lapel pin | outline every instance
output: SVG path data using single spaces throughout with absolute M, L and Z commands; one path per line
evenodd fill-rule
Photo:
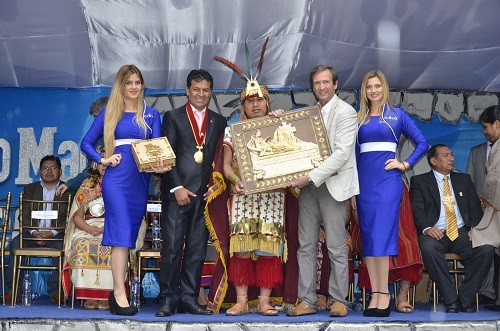
M 461 192 L 459 192 L 459 196 L 462 197 L 463 197 L 463 193 Z

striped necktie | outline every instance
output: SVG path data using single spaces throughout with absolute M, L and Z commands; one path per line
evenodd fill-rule
M 452 242 L 458 237 L 458 232 L 457 219 L 454 208 L 455 202 L 453 195 L 451 193 L 450 184 L 449 186 L 448 176 L 444 176 L 444 190 L 443 188 L 444 196 L 445 215 L 446 223 L 446 234 Z

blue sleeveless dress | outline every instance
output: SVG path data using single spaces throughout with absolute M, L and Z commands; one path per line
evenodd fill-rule
M 122 157 L 120 164 L 114 167 L 107 167 L 102 183 L 102 193 L 105 209 L 105 218 L 102 244 L 108 246 L 135 248 L 137 236 L 146 208 L 148 197 L 150 178 L 150 173 L 139 172 L 131 150 L 131 144 L 116 146 L 114 154 L 120 153 Z M 117 124 L 115 132 L 115 139 L 148 139 L 161 137 L 161 120 L 158 111 L 146 106 L 144 118 L 147 125 L 145 133 L 134 121 L 135 113 L 125 112 Z M 83 139 L 81 145 L 82 151 L 91 159 L 97 162 L 103 157 L 96 151 L 94 145 L 103 135 L 105 109 L 95 119 L 91 127 Z
M 385 162 L 396 157 L 396 149 L 400 134 L 405 133 L 416 146 L 412 154 L 405 160 L 412 166 L 428 150 L 428 144 L 424 136 L 407 113 L 402 108 L 392 108 L 385 106 L 383 116 L 384 120 L 380 120 L 380 116 L 372 116 L 369 122 L 359 126 L 356 151 L 360 193 L 356 198 L 361 235 L 363 256 L 398 256 L 398 237 L 399 209 L 402 193 L 402 175 L 398 169 L 385 170 Z

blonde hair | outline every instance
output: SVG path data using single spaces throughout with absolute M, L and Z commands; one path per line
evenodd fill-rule
M 115 130 L 118 122 L 122 117 L 125 107 L 125 101 L 124 97 L 126 82 L 129 77 L 133 74 L 137 74 L 139 77 L 142 84 L 140 94 L 136 101 L 135 109 L 137 109 L 134 120 L 142 130 L 144 133 L 144 138 L 146 138 L 146 124 L 143 117 L 145 111 L 145 107 L 143 103 L 144 91 L 144 80 L 141 71 L 136 66 L 131 64 L 132 65 L 123 65 L 119 70 L 116 75 L 108 102 L 107 103 L 104 121 L 104 144 L 106 153 L 106 157 L 113 155 L 115 148 Z
M 367 96 L 366 87 L 368 80 L 375 77 L 380 79 L 382 86 L 382 94 L 383 92 L 382 101 L 382 107 L 386 104 L 390 104 L 389 91 L 389 87 L 388 82 L 385 76 L 382 71 L 378 70 L 371 70 L 364 75 L 361 86 L 360 91 L 360 109 L 357 116 L 358 123 L 364 123 L 369 122 L 370 118 L 367 114 L 368 110 L 371 105 L 371 103 Z M 382 109 L 380 113 L 380 117 L 382 118 L 383 114 Z

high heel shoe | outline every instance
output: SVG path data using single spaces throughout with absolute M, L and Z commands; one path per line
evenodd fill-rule
M 368 317 L 372 317 L 376 315 L 375 314 L 377 309 L 376 307 L 372 308 L 367 308 L 363 311 L 363 315 Z M 371 293 L 373 294 L 372 295 L 376 293 L 379 294 L 380 292 L 375 291 Z
M 372 316 L 379 317 L 388 317 L 390 314 L 390 300 L 389 298 L 389 302 L 387 307 L 383 309 L 377 308 L 375 310 L 375 314 Z M 389 293 L 379 292 L 379 294 L 391 295 Z
M 115 296 L 114 295 L 114 291 L 112 291 L 109 295 L 108 299 L 109 303 L 109 308 L 111 312 L 112 313 L 118 315 L 123 315 L 130 316 L 135 315 L 138 311 L 137 307 L 121 307 L 116 300 Z
M 375 315 L 377 308 L 367 308 L 363 311 L 363 315 L 367 317 L 370 317 L 375 316 Z

